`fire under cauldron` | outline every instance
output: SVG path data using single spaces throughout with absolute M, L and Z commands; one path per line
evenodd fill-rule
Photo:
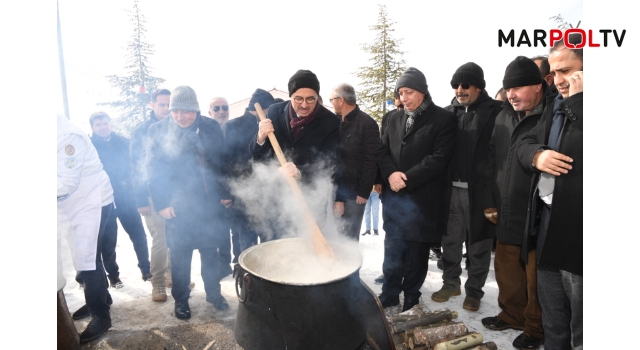
M 381 305 L 373 292 L 361 282 L 358 273 L 363 262 L 357 249 L 351 252 L 335 251 L 340 263 L 328 264 L 315 260 L 311 243 L 298 238 L 271 241 L 251 247 L 240 255 L 234 273 L 239 304 L 234 333 L 237 343 L 246 350 L 295 349 L 313 350 L 318 349 L 345 350 L 368 349 L 390 350 L 395 349 Z

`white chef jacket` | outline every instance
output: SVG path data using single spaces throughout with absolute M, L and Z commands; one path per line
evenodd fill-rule
M 113 191 L 107 174 L 103 169 L 96 150 L 88 136 L 78 127 L 62 116 L 58 114 L 57 147 L 57 173 L 58 183 L 57 187 L 58 209 L 58 234 L 63 236 L 67 239 L 71 252 L 75 269 L 79 271 L 86 271 L 95 270 L 96 254 L 102 207 L 113 202 Z M 57 282 L 60 290 L 60 275 Z M 58 256 L 60 246 L 58 243 Z M 59 271 L 61 264 L 59 260 Z

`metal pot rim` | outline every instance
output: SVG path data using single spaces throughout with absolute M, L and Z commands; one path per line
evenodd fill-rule
M 260 274 L 247 267 L 244 262 L 244 258 L 249 254 L 255 250 L 262 249 L 266 249 L 269 245 L 284 244 L 291 241 L 302 241 L 302 238 L 283 238 L 258 244 L 247 249 L 241 253 L 238 259 L 238 264 L 247 272 L 254 276 L 273 283 L 290 286 L 316 286 L 330 284 L 343 280 L 354 274 L 356 272 L 360 270 L 363 262 L 361 254 L 357 251 L 359 259 L 358 266 L 346 275 L 332 280 L 315 283 L 299 283 L 279 281 Z

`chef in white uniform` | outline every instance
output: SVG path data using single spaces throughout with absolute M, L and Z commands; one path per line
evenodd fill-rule
M 75 269 L 79 272 L 85 286 L 84 290 L 86 305 L 74 313 L 74 319 L 90 314 L 93 318 L 79 337 L 82 343 L 97 339 L 111 326 L 110 311 L 111 297 L 108 291 L 108 284 L 99 252 L 105 224 L 113 207 L 113 192 L 108 176 L 104 170 L 97 153 L 88 136 L 78 127 L 62 116 L 58 114 L 57 131 L 57 191 L 58 233 L 67 239 L 71 252 Z M 61 264 L 59 259 L 58 291 L 64 286 L 64 279 L 61 275 Z M 58 252 L 61 245 L 58 240 Z

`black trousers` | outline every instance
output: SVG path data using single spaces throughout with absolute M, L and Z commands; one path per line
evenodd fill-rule
M 428 270 L 429 254 L 430 244 L 417 242 L 407 241 L 399 239 L 385 238 L 384 245 L 384 252 L 383 273 L 385 277 L 385 282 L 382 287 L 383 294 L 391 296 L 397 296 L 403 291 L 405 299 L 410 298 L 419 298 L 422 294 L 419 290 L 423 284 L 426 278 Z
M 142 273 L 150 273 L 150 269 L 149 252 L 146 235 L 142 221 L 137 209 L 130 205 L 127 201 L 123 201 L 119 207 L 117 203 L 115 208 L 107 223 L 105 236 L 103 244 L 102 254 L 104 262 L 105 269 L 110 276 L 119 277 L 119 267 L 116 261 L 116 252 L 117 234 L 118 228 L 116 219 L 119 219 L 123 228 L 128 235 L 134 247 L 138 262 L 138 266 Z
M 191 269 L 193 249 L 177 249 L 171 248 L 170 255 L 172 279 L 172 287 L 171 294 L 176 302 L 184 302 L 188 301 L 191 291 L 189 287 L 191 280 Z M 217 248 L 211 248 L 207 249 L 198 249 L 201 257 L 201 275 L 204 283 L 207 300 L 213 300 L 214 297 L 221 294 L 220 282 L 221 278 L 219 271 L 220 259 Z
M 108 289 L 108 283 L 102 262 L 101 251 L 103 241 L 105 234 L 106 224 L 110 216 L 114 204 L 110 204 L 102 207 L 99 232 L 96 250 L 96 269 L 89 271 L 79 271 L 77 278 L 81 279 L 84 284 L 84 292 L 85 300 L 91 315 L 103 318 L 110 318 L 109 312 L 110 308 L 106 301 L 111 298 Z

